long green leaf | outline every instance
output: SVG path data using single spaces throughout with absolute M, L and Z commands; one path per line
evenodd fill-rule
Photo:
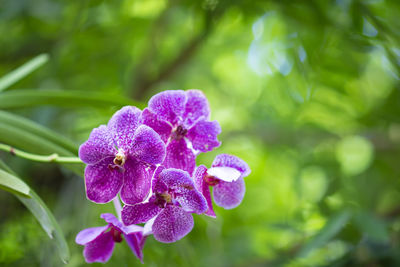
M 22 196 L 29 197 L 29 193 L 30 189 L 29 188 L 23 181 L 11 174 L 5 171 L 1 170 L 0 171 L 0 188 L 15 194 L 21 194 Z
M 23 108 L 44 105 L 51 105 L 59 107 L 85 107 L 89 106 L 96 107 L 103 107 L 133 105 L 143 109 L 144 104 L 113 94 L 71 90 L 66 91 L 58 90 L 44 90 L 25 89 L 21 90 L 14 90 L 0 94 L 0 109 Z
M 18 193 L 12 192 L 30 211 L 35 217 L 38 221 L 41 226 L 47 234 L 55 243 L 58 249 L 59 255 L 61 259 L 64 263 L 68 262 L 70 258 L 70 254 L 68 246 L 63 233 L 58 223 L 52 213 L 38 195 L 31 189 L 20 179 L 19 179 L 11 169 L 0 160 L 0 173 L 6 173 L 14 178 L 25 184 L 28 190 L 28 195 L 24 196 Z
M 0 79 L 0 92 L 6 89 L 17 82 L 25 77 L 37 69 L 48 61 L 49 57 L 47 54 L 40 54 L 26 63 L 2 77 Z
M 53 131 L 32 121 L 26 119 L 22 117 L 2 111 L 0 111 L 0 142 L 10 145 L 28 152 L 45 155 L 48 154 L 56 153 L 62 156 L 72 157 L 77 155 L 78 150 L 78 146 L 68 139 Z M 84 164 L 64 164 L 64 165 L 82 177 Z
M 324 245 L 325 244 L 340 232 L 340 230 L 344 227 L 351 217 L 352 213 L 348 210 L 344 210 L 337 214 L 329 220 L 323 228 L 307 243 L 306 243 L 298 253 L 298 257 L 304 257 L 308 255 L 311 251 Z
M 0 111 L 0 124 L 4 124 L 4 125 L 20 129 L 31 135 L 39 136 L 61 147 L 70 152 L 74 155 L 77 155 L 78 145 L 67 138 L 37 123 L 18 115 L 13 114 L 5 111 Z M 46 153 L 51 153 L 51 151 L 47 151 Z

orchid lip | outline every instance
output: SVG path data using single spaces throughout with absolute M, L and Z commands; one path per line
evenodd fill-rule
M 114 227 L 112 225 L 110 231 L 111 232 L 113 240 L 115 241 L 113 242 L 119 243 L 123 241 L 123 239 L 121 235 L 122 235 L 121 231 L 120 231 Z
M 218 184 L 219 184 L 220 180 L 217 178 L 213 176 L 207 174 L 207 175 L 204 176 L 204 180 L 206 184 L 207 183 L 210 186 L 214 186 Z

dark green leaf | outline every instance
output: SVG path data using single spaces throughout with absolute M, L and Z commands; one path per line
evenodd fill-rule
M 15 90 L 7 92 L 1 94 L 0 99 L 0 108 L 3 109 L 17 108 L 30 107 L 42 105 L 51 105 L 59 107 L 88 107 L 86 106 L 101 107 L 117 106 L 119 107 L 127 105 L 133 105 L 143 109 L 144 104 L 136 102 L 118 95 L 112 94 L 94 92 L 67 90 L 69 91 L 51 90 L 43 90 L 25 89 L 23 90 Z
M 68 139 L 53 131 L 32 121 L 26 119 L 22 117 L 2 111 L 0 111 L 0 142 L 7 144 L 28 152 L 44 155 L 49 154 L 56 153 L 62 156 L 72 157 L 73 156 L 77 156 L 78 146 Z M 82 177 L 84 164 L 64 164 L 64 165 Z
M 376 242 L 385 243 L 389 242 L 390 237 L 389 236 L 385 223 L 380 219 L 374 215 L 366 212 L 358 212 L 355 214 L 354 221 L 355 223 L 361 232 L 365 235 L 371 240 Z

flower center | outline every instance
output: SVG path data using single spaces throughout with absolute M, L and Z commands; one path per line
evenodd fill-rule
M 124 151 L 121 149 L 119 149 L 113 161 L 114 164 L 122 167 L 125 164 L 126 158 Z
M 171 194 L 170 194 L 166 192 L 162 193 L 156 193 L 156 197 L 155 204 L 162 208 L 164 208 L 166 204 L 172 203 L 172 198 Z
M 217 185 L 220 181 L 220 180 L 213 176 L 211 176 L 207 174 L 208 175 L 205 175 L 203 179 L 204 179 L 204 180 L 209 186 L 213 186 Z
M 180 125 L 176 127 L 172 133 L 172 138 L 176 140 L 179 140 L 186 136 L 187 132 L 188 132 L 187 129 L 184 128 Z
M 122 242 L 123 239 L 121 235 L 121 232 L 117 229 L 113 227 L 112 226 L 110 231 L 112 235 L 112 237 L 114 241 L 115 242 L 119 243 Z

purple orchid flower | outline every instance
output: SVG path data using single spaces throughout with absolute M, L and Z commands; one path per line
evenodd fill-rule
M 106 263 L 110 258 L 114 248 L 114 244 L 122 242 L 124 237 L 132 251 L 140 260 L 143 264 L 143 248 L 146 237 L 143 233 L 143 227 L 135 225 L 125 226 L 113 215 L 108 213 L 100 215 L 108 224 L 107 226 L 90 228 L 82 230 L 76 237 L 75 243 L 85 246 L 83 254 L 87 263 L 98 262 Z
M 210 111 L 207 99 L 201 91 L 197 90 L 190 90 L 186 91 L 178 90 L 163 91 L 149 99 L 148 108 L 144 109 L 142 116 L 142 122 L 155 130 L 161 137 L 163 141 L 167 144 L 166 155 L 163 165 L 168 168 L 174 168 L 186 170 L 191 176 L 195 168 L 195 152 L 207 152 L 220 145 L 217 136 L 221 131 L 220 124 L 216 121 L 210 121 Z
M 141 116 L 142 112 L 137 107 L 126 106 L 114 114 L 106 126 L 102 125 L 92 131 L 88 140 L 80 146 L 79 153 L 79 157 L 84 163 L 88 164 L 85 170 L 85 177 L 86 193 L 89 200 L 98 203 L 106 203 L 114 199 L 119 192 L 124 203 L 131 204 L 139 203 L 146 199 L 150 191 L 151 183 L 151 178 L 155 169 L 155 164 L 162 163 L 165 157 L 165 146 L 159 135 L 152 129 L 145 125 L 140 125 Z
M 238 206 L 243 199 L 245 192 L 245 186 L 243 178 L 249 175 L 251 171 L 246 162 L 236 156 L 225 154 L 219 154 L 214 160 L 212 164 L 212 168 L 208 169 L 203 165 L 197 166 L 194 176 L 196 187 L 203 195 L 207 199 L 208 209 L 205 214 L 211 217 L 216 217 L 212 204 L 209 186 L 213 187 L 213 195 L 215 204 L 226 209 L 232 209 Z
M 191 213 L 195 213 L 199 214 L 204 213 L 207 209 L 207 205 L 206 200 L 196 188 L 188 173 L 185 171 L 170 168 L 162 170 L 154 182 L 153 190 L 153 194 L 147 202 L 131 206 L 126 204 L 122 211 L 122 220 L 127 225 L 147 222 L 151 220 L 145 227 L 151 227 L 151 231 L 154 235 L 155 239 L 161 242 L 168 243 L 174 242 L 182 238 L 192 230 L 194 222 Z

